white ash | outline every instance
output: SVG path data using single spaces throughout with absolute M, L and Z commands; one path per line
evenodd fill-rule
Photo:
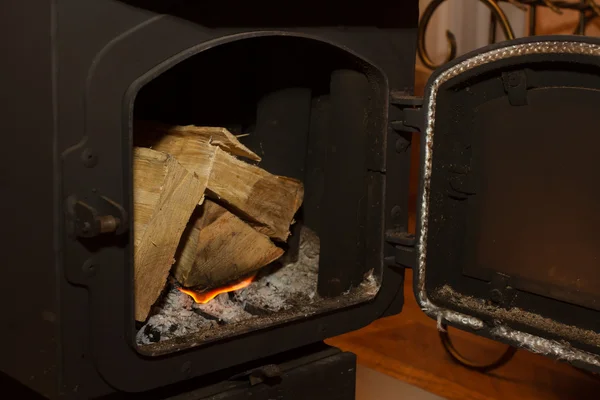
M 254 317 L 253 315 L 245 311 L 243 307 L 244 305 L 236 301 L 231 300 L 228 293 L 224 293 L 217 296 L 212 300 L 205 304 L 193 304 L 193 308 L 200 311 L 208 316 L 215 318 L 220 322 L 225 323 L 231 323 L 240 322 Z
M 378 289 L 379 287 L 379 283 L 374 273 L 374 269 L 370 269 L 364 276 L 364 280 L 363 280 L 360 285 L 364 287 L 374 287 Z
M 296 306 L 310 304 L 316 300 L 320 244 L 318 236 L 310 228 L 302 227 L 300 234 L 299 249 L 297 261 L 288 263 L 261 277 L 246 288 L 235 293 L 235 299 L 242 303 L 247 303 L 266 311 L 275 311 L 288 310 Z
M 146 324 L 139 330 L 136 336 L 136 340 L 138 344 L 148 344 L 190 334 L 198 331 L 212 328 L 217 323 L 199 315 L 193 311 L 193 299 L 189 296 L 181 292 L 172 285 L 159 304 L 154 307 L 153 314 L 148 320 Z
M 263 324 L 272 324 L 273 318 L 279 315 L 283 318 L 289 318 L 296 310 L 303 315 L 314 314 L 324 307 L 331 307 L 334 301 L 336 305 L 341 299 L 322 299 L 317 294 L 318 271 L 320 242 L 318 237 L 310 228 L 302 227 L 300 234 L 298 257 L 296 262 L 287 262 L 283 265 L 274 264 L 263 269 L 255 281 L 246 288 L 232 293 L 222 293 L 206 304 L 195 304 L 191 296 L 180 292 L 174 279 L 169 281 L 167 294 L 153 309 L 153 313 L 149 320 L 137 333 L 137 344 L 146 345 L 196 333 L 206 333 L 213 337 L 218 337 L 220 331 L 228 329 L 230 335 L 232 327 L 239 325 L 241 329 L 248 326 L 258 328 Z M 380 288 L 376 278 L 370 270 L 359 288 L 352 290 L 346 298 L 352 300 L 353 296 L 372 298 Z

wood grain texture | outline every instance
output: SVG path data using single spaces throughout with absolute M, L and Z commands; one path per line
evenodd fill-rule
M 136 145 L 146 147 L 151 147 L 155 142 L 163 140 L 164 135 L 171 137 L 184 138 L 200 138 L 234 155 L 246 158 L 253 161 L 261 161 L 261 157 L 242 144 L 234 135 L 225 128 L 219 127 L 208 127 L 189 125 L 182 126 L 161 124 L 161 123 L 149 121 L 136 121 L 135 127 L 136 131 Z
M 203 206 L 198 207 L 182 237 L 177 259 L 173 271 L 175 277 L 184 287 L 195 287 L 212 288 L 221 286 L 238 280 L 249 275 L 283 255 L 284 251 L 273 244 L 267 236 L 260 233 L 226 209 L 210 200 L 206 200 Z
M 223 202 L 238 215 L 251 222 L 253 227 L 260 232 L 276 240 L 285 242 L 289 235 L 289 227 L 293 222 L 293 218 L 302 203 L 304 192 L 302 183 L 295 179 L 271 174 L 262 169 L 244 162 L 233 157 L 217 148 L 208 186 L 208 195 Z
M 151 308 L 163 289 L 174 259 L 180 238 L 193 211 L 202 198 L 206 185 L 206 181 L 202 181 L 194 174 L 188 171 L 170 155 L 146 148 L 134 148 L 133 174 L 134 198 L 134 262 L 135 318 L 139 321 L 145 321 Z
M 136 133 L 134 137 L 134 142 L 137 146 L 150 147 L 155 150 L 169 154 L 175 158 L 179 163 L 191 172 L 195 174 L 200 181 L 206 186 L 208 183 L 212 169 L 216 151 L 218 147 L 211 145 L 207 139 L 203 137 L 194 135 L 166 134 L 160 129 L 156 129 L 154 124 L 149 125 L 142 123 L 139 127 L 136 122 Z M 143 129 L 147 126 L 147 130 Z
M 153 149 L 168 153 L 175 157 L 184 167 L 197 174 L 201 181 L 207 180 L 207 196 L 223 203 L 239 216 L 248 221 L 259 231 L 276 240 L 285 242 L 289 235 L 289 228 L 292 223 L 293 217 L 302 203 L 304 191 L 302 183 L 295 179 L 274 175 L 258 167 L 238 159 L 219 147 L 215 146 L 204 138 L 196 135 L 181 135 L 168 132 L 152 140 L 138 139 L 137 143 L 151 144 Z M 145 135 L 138 131 L 140 139 Z

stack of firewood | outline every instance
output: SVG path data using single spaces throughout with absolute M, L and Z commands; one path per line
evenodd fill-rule
M 258 162 L 261 158 L 238 141 L 236 137 L 224 128 L 187 126 L 169 126 L 148 122 L 137 122 L 135 126 L 133 161 L 134 213 L 135 319 L 143 322 L 163 290 L 170 272 L 183 287 L 214 288 L 237 280 L 249 275 L 280 257 L 284 251 L 277 245 L 287 241 L 293 218 L 303 199 L 303 184 L 295 179 L 274 175 L 244 160 Z

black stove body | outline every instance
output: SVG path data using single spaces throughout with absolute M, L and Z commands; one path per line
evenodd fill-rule
M 553 36 L 522 39 L 488 46 L 443 66 L 430 77 L 424 99 L 412 97 L 418 10 L 416 2 L 374 2 L 359 6 L 330 3 L 291 5 L 209 3 L 194 1 L 40 0 L 2 2 L 2 43 L 7 55 L 0 66 L 5 81 L 2 93 L 5 153 L 2 159 L 3 207 L 8 234 L 3 235 L 2 300 L 4 329 L 0 330 L 0 371 L 45 397 L 95 398 L 135 393 L 142 398 L 164 398 L 193 390 L 197 399 L 224 386 L 201 387 L 224 379 L 238 388 L 235 377 L 291 377 L 280 388 L 301 394 L 296 388 L 327 365 L 346 396 L 353 380 L 337 376 L 353 358 L 304 347 L 402 311 L 404 267 L 414 267 L 414 292 L 422 310 L 439 322 L 597 371 L 600 367 L 600 317 L 597 264 L 598 224 L 598 137 L 588 119 L 600 105 L 600 43 L 597 39 Z M 154 119 L 168 123 L 224 126 L 237 133 L 252 132 L 245 143 L 263 156 L 263 168 L 303 180 L 306 196 L 298 219 L 318 233 L 321 242 L 317 292 L 336 307 L 215 340 L 165 341 L 160 352 L 149 352 L 135 343 L 132 247 L 132 127 L 137 119 Z M 406 233 L 411 136 L 421 133 L 417 236 Z M 381 285 L 375 297 L 349 303 L 344 296 L 367 276 Z M 247 393 L 277 394 L 261 386 Z
M 0 341 L 1 371 L 46 397 L 94 398 L 116 392 L 143 392 L 227 369 L 232 374 L 249 369 L 247 364 L 364 326 L 376 319 L 402 310 L 403 269 L 384 266 L 385 250 L 393 256 L 393 246 L 384 245 L 384 218 L 394 208 L 393 226 L 406 227 L 408 184 L 385 192 L 386 168 L 394 167 L 386 179 L 408 183 L 409 152 L 390 149 L 394 156 L 386 160 L 388 134 L 394 143 L 399 134 L 387 128 L 389 92 L 412 93 L 418 11 L 416 2 L 379 2 L 358 6 L 325 2 L 274 5 L 258 2 L 239 4 L 179 1 L 54 0 L 4 2 L 2 6 L 3 48 L 8 52 L 2 74 L 6 79 L 2 102 L 13 151 L 4 157 L 3 168 L 14 165 L 2 179 L 11 192 L 19 195 L 5 199 L 11 232 L 2 245 L 11 252 L 3 267 L 3 302 L 15 300 Z M 131 126 L 135 112 L 168 122 L 218 124 L 234 130 L 251 127 L 266 155 L 263 166 L 275 173 L 301 177 L 308 187 L 303 219 L 319 225 L 322 247 L 319 292 L 333 298 L 360 282 L 367 271 L 373 270 L 382 284 L 375 300 L 158 357 L 142 353 L 134 344 L 131 233 Z M 115 216 L 121 221 L 117 232 L 96 236 L 96 216 Z M 159 77 L 182 88 L 176 95 L 161 103 Z M 329 144 L 307 144 L 307 131 L 321 132 L 324 122 L 330 135 Z M 189 85 L 212 95 L 211 101 L 202 105 L 184 89 Z M 194 110 L 209 106 L 202 121 L 194 120 Z M 311 162 L 315 167 L 304 173 L 307 157 L 324 157 L 328 158 Z M 278 121 L 277 131 L 285 131 L 284 139 L 275 135 L 272 120 Z M 35 152 L 22 164 L 23 154 L 17 148 Z M 318 172 L 327 163 L 328 174 Z

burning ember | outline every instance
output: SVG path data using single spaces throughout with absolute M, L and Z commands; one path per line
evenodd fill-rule
M 205 304 L 209 302 L 213 299 L 220 294 L 234 291 L 242 289 L 250 285 L 254 280 L 256 276 L 253 275 L 238 282 L 234 284 L 225 286 L 220 288 L 214 289 L 204 292 L 198 292 L 191 290 L 183 288 L 178 288 L 181 292 L 187 294 L 193 298 L 195 302 L 201 304 Z

